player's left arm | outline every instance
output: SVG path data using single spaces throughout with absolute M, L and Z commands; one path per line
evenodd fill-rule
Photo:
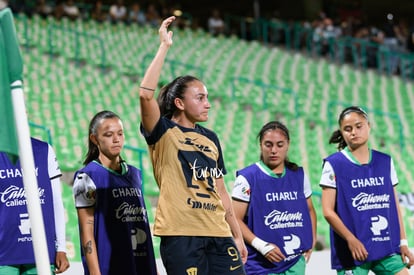
M 237 247 L 241 256 L 243 263 L 247 262 L 247 249 L 244 242 L 242 233 L 240 227 L 234 214 L 234 212 L 230 197 L 227 191 L 225 185 L 223 177 L 216 179 L 216 185 L 219 196 L 221 197 L 222 203 L 225 209 L 225 218 L 230 227 Z
M 390 175 L 393 187 L 394 196 L 398 215 L 398 218 L 400 230 L 400 249 L 401 257 L 404 263 L 406 263 L 408 267 L 412 266 L 414 263 L 414 256 L 411 252 L 408 246 L 408 242 L 406 238 L 406 234 L 405 230 L 404 223 L 400 207 L 398 193 L 396 187 L 399 181 L 398 182 L 398 177 L 396 171 L 393 159 L 391 157 L 390 171 Z
M 317 218 L 315 209 L 312 200 L 312 191 L 311 184 L 309 178 L 305 172 L 304 175 L 303 185 L 304 191 L 304 197 L 305 195 L 308 210 L 311 221 L 312 231 L 312 237 L 313 239 L 312 246 L 309 250 L 305 251 L 304 255 L 306 262 L 308 262 L 311 256 L 314 247 L 315 247 L 317 235 Z
M 312 228 L 312 238 L 313 236 L 312 248 L 306 251 L 304 254 L 306 261 L 307 262 L 308 262 L 311 256 L 313 248 L 315 247 L 317 235 L 316 233 L 317 231 L 317 220 L 316 213 L 311 197 L 309 197 L 305 200 L 307 200 L 307 204 L 311 220 Z
M 65 218 L 64 212 L 64 208 L 62 199 L 61 194 L 62 194 L 61 189 L 61 183 L 59 179 L 60 178 L 56 178 L 51 180 L 52 186 L 53 199 L 54 211 L 55 227 L 56 235 L 56 243 L 57 249 L 56 247 L 55 264 L 55 274 L 61 273 L 67 270 L 70 265 L 66 253 L 65 223 L 64 216 Z
M 50 178 L 52 192 L 54 215 L 55 228 L 56 240 L 55 268 L 55 273 L 58 274 L 63 272 L 67 270 L 70 265 L 66 253 L 66 228 L 65 213 L 62 196 L 61 181 L 60 182 L 61 173 L 56 157 L 55 153 L 51 145 L 47 145 L 49 146 L 48 155 L 48 171 Z
M 406 263 L 408 267 L 414 265 L 414 256 L 412 252 L 410 250 L 408 246 L 405 229 L 400 207 L 398 195 L 396 188 L 394 186 L 394 193 L 397 211 L 398 213 L 398 217 L 400 229 L 400 236 L 401 242 L 400 249 L 401 257 L 404 263 Z

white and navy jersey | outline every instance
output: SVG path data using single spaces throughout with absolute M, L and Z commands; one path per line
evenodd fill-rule
M 336 189 L 336 203 L 335 208 L 338 215 L 347 228 L 363 243 L 369 253 L 366 262 L 371 262 L 399 252 L 400 232 L 398 214 L 395 203 L 394 186 L 398 183 L 392 160 L 389 155 L 371 149 L 371 158 L 368 164 L 360 164 L 353 160 L 351 154 L 347 149 L 332 155 L 325 159 L 320 186 Z M 342 269 L 360 265 L 365 262 L 354 261 L 348 247 L 347 242 L 331 229 L 331 256 L 333 269 Z
M 237 176 L 232 193 L 233 199 L 243 201 L 249 203 L 246 216 L 243 220 L 249 228 L 256 236 L 265 241 L 277 245 L 287 258 L 281 263 L 271 263 L 252 247 L 247 244 L 248 252 L 248 259 L 245 267 L 247 274 L 259 274 L 280 273 L 286 271 L 298 261 L 303 252 L 312 248 L 313 241 L 312 224 L 307 203 L 307 198 L 311 197 L 311 191 L 309 181 L 301 167 L 294 171 L 286 168 L 284 172 L 280 177 L 271 171 L 263 162 L 260 162 L 249 166 L 237 172 Z
M 76 208 L 89 207 L 94 207 L 94 235 L 97 248 L 100 269 L 103 275 L 129 274 L 134 275 L 153 275 L 157 274 L 151 235 L 147 213 L 142 192 L 141 179 L 141 172 L 136 168 L 123 163 L 124 173 L 120 174 L 104 167 L 100 163 L 93 161 L 76 173 L 73 190 Z M 89 274 L 84 257 L 83 262 L 85 274 Z
M 31 264 L 35 263 L 31 231 L 31 224 L 28 213 L 20 160 L 13 164 L 9 159 L 7 154 L 0 152 L 0 265 L 10 265 Z M 57 163 L 53 149 L 47 143 L 32 138 L 31 141 L 34 154 L 35 173 L 37 178 L 38 188 L 38 193 L 42 210 L 50 263 L 53 264 L 55 259 L 56 237 L 54 214 L 53 196 L 51 180 L 61 176 L 61 172 Z

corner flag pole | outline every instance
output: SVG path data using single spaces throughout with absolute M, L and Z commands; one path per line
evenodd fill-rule
M 8 68 L 10 89 L 12 94 L 12 101 L 18 144 L 19 157 L 22 169 L 23 179 L 31 229 L 32 240 L 37 270 L 39 275 L 50 275 L 51 271 L 41 206 L 39 197 L 39 193 L 32 148 L 30 137 L 30 131 L 25 106 L 22 81 L 23 63 L 21 54 L 17 39 L 12 12 L 7 8 L 0 11 L 0 25 L 4 40 L 7 64 Z
M 30 133 L 24 100 L 23 89 L 21 85 L 21 81 L 14 81 L 11 88 L 18 142 L 20 161 L 22 169 L 23 179 L 31 228 L 32 241 L 33 245 L 37 271 L 39 275 L 50 275 L 51 271 L 49 258 L 42 211 L 40 203 L 38 186 L 35 169 L 32 146 L 31 147 Z

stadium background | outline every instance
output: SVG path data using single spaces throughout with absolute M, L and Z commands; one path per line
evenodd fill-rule
M 336 116 L 343 107 L 350 104 L 361 105 L 368 110 L 372 125 L 371 146 L 393 155 L 400 183 L 398 187 L 403 205 L 403 211 L 409 242 L 414 242 L 413 192 L 414 188 L 413 174 L 414 156 L 413 136 L 414 118 L 413 59 L 408 58 L 407 74 L 390 75 L 387 70 L 386 53 L 378 56 L 378 68 L 367 68 L 362 61 L 363 53 L 353 53 L 351 62 L 344 63 L 342 44 L 337 41 L 332 48 L 333 54 L 322 57 L 314 52 L 319 46 L 311 43 L 299 48 L 292 44 L 273 44 L 262 37 L 251 37 L 247 40 L 240 36 L 226 36 L 212 37 L 202 29 L 179 28 L 174 26 L 174 45 L 169 53 L 159 86 L 181 74 L 194 74 L 204 80 L 209 90 L 212 106 L 209 119 L 205 126 L 215 129 L 221 140 L 228 172 L 225 178 L 228 189 L 231 190 L 236 170 L 258 160 L 258 145 L 256 135 L 261 126 L 269 120 L 278 119 L 285 123 L 291 131 L 290 158 L 304 167 L 310 177 L 314 193 L 313 199 L 318 215 L 318 249 L 329 249 L 328 225 L 323 218 L 319 200 L 320 189 L 318 185 L 323 157 L 335 151 L 335 147 L 327 144 L 329 136 L 336 126 Z M 68 256 L 72 262 L 79 262 L 79 240 L 76 215 L 71 190 L 73 172 L 80 167 L 85 152 L 88 122 L 94 113 L 103 109 L 113 110 L 123 118 L 127 144 L 124 156 L 128 162 L 142 168 L 147 206 L 150 210 L 156 206 L 158 191 L 153 176 L 144 141 L 138 130 L 139 118 L 137 85 L 158 44 L 157 33 L 154 28 L 105 23 L 99 24 L 91 20 L 44 19 L 18 12 L 14 15 L 25 63 L 24 71 L 25 93 L 32 134 L 50 142 L 54 147 L 64 175 L 63 194 L 67 218 Z M 413 4 L 406 1 L 396 0 L 391 7 L 383 1 L 311 1 L 302 0 L 293 5 L 288 1 L 261 1 L 261 11 L 277 10 L 283 21 L 311 19 L 321 10 L 330 10 L 331 15 L 338 16 L 349 10 L 362 14 L 374 22 L 381 23 L 387 11 L 406 18 L 414 11 Z M 210 7 L 217 5 L 231 20 L 241 20 L 252 15 L 252 3 L 242 2 L 236 5 L 229 1 L 203 1 L 180 1 L 180 7 L 193 19 L 206 20 Z M 157 250 L 159 240 L 153 238 Z M 148 212 L 153 222 L 153 211 Z

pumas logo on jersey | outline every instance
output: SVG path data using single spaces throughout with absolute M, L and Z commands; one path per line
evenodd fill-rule
M 188 275 L 197 275 L 198 269 L 195 267 L 191 267 L 186 270 L 187 274 Z
M 194 155 L 194 151 L 184 151 L 180 150 L 178 156 L 178 158 L 181 164 L 184 177 L 188 188 L 192 188 L 190 192 L 194 192 L 196 196 L 205 199 L 211 198 L 211 194 L 216 193 L 215 188 L 215 179 L 223 177 L 224 173 L 224 170 L 219 168 L 217 161 L 199 152 Z

